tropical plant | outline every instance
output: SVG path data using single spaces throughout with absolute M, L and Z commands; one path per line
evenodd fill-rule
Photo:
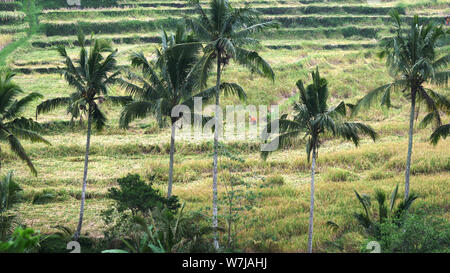
M 441 138 L 446 139 L 446 138 L 450 133 L 450 124 L 447 124 L 439 126 L 435 131 L 434 131 L 430 137 L 430 140 L 432 144 L 436 145 L 439 141 Z
M 355 194 L 357 198 L 364 210 L 364 213 L 354 213 L 354 216 L 358 222 L 366 231 L 370 235 L 379 238 L 380 236 L 380 225 L 390 219 L 399 221 L 402 215 L 409 210 L 414 201 L 419 197 L 414 194 L 410 194 L 406 200 L 403 200 L 396 206 L 398 194 L 398 184 L 390 196 L 389 204 L 386 204 L 387 198 L 386 194 L 381 190 L 376 190 L 373 198 L 377 201 L 378 207 L 378 211 L 374 213 L 370 196 L 366 195 L 360 195 L 355 189 Z M 379 219 L 375 219 L 377 215 Z
M 87 84 L 87 76 L 89 71 L 85 68 L 81 69 L 81 67 L 76 68 L 70 58 L 67 54 L 64 47 L 58 47 L 58 51 L 61 57 L 65 58 L 65 62 L 66 68 L 62 69 L 62 73 L 70 85 L 75 87 L 76 91 L 71 93 L 69 96 L 63 96 L 45 100 L 36 107 L 36 120 L 39 115 L 48 113 L 62 107 L 66 107 L 66 113 L 70 115 L 70 123 L 73 124 L 78 118 L 80 125 L 83 125 L 83 120 L 88 118 L 88 108 L 86 102 L 82 101 L 83 93 L 80 88 Z M 130 96 L 110 96 L 107 92 L 100 95 L 96 99 L 98 105 L 105 102 L 107 103 L 124 105 L 132 100 Z M 84 58 L 88 58 L 88 54 L 85 48 L 86 43 L 86 39 L 83 33 L 79 32 L 78 37 L 78 41 L 82 47 L 80 54 L 80 58 L 82 54 Z M 115 72 L 110 82 L 105 83 L 108 85 L 112 84 L 118 75 L 119 73 L 115 67 L 108 72 Z M 68 68 L 71 68 L 74 72 L 78 70 L 78 77 L 75 73 L 71 78 L 67 78 L 66 73 Z M 101 41 L 107 46 L 111 46 L 107 41 Z M 104 52 L 112 51 L 111 47 L 110 49 L 105 49 Z M 97 123 L 97 119 L 93 121 Z M 115 54 L 111 57 L 115 57 L 116 53 Z M 99 127 L 102 128 L 103 124 Z M 71 80 L 74 83 L 70 83 Z
M 184 203 L 176 215 L 166 209 L 155 208 L 151 213 L 149 221 L 146 218 L 137 216 L 132 219 L 137 224 L 138 232 L 136 238 L 126 239 L 121 239 L 129 250 L 114 249 L 102 251 L 104 253 L 127 253 L 130 251 L 133 253 L 165 253 L 192 252 L 198 250 L 205 241 L 204 236 L 210 232 L 211 228 L 200 227 L 197 223 L 201 220 L 198 215 L 184 216 L 183 211 L 185 206 Z
M 18 227 L 13 233 L 11 237 L 8 241 L 4 242 L 0 242 L 0 253 L 21 253 L 30 251 L 39 246 L 40 235 L 36 233 L 33 229 L 29 228 L 25 228 Z
M 6 241 L 7 237 L 11 231 L 11 226 L 15 216 L 8 212 L 13 205 L 19 202 L 20 198 L 20 193 L 22 190 L 18 184 L 13 181 L 13 172 L 11 171 L 4 177 L 0 181 L 0 241 Z
M 169 212 L 176 213 L 181 206 L 176 196 L 172 196 L 167 198 L 161 194 L 159 190 L 155 189 L 153 185 L 155 175 L 149 175 L 149 183 L 142 180 L 138 174 L 130 174 L 117 180 L 120 188 L 114 187 L 109 189 L 108 197 L 115 201 L 114 205 L 109 209 L 102 211 L 102 217 L 105 225 L 104 236 L 107 241 L 115 242 L 117 238 L 134 238 L 137 230 L 140 230 L 137 224 L 135 223 L 134 218 L 139 216 L 148 218 L 156 208 L 165 209 Z
M 83 111 L 87 117 L 87 135 L 83 177 L 81 201 L 79 221 L 74 236 L 74 240 L 78 240 L 81 232 L 86 194 L 86 186 L 88 170 L 90 143 L 92 125 L 93 121 L 99 131 L 106 125 L 107 118 L 100 108 L 100 104 L 106 101 L 114 103 L 124 104 L 130 101 L 130 97 L 126 96 L 108 96 L 108 88 L 117 81 L 120 72 L 117 68 L 117 59 L 116 61 L 117 49 L 113 50 L 109 41 L 99 39 L 95 39 L 88 50 L 85 46 L 85 37 L 81 31 L 78 35 L 78 41 L 81 47 L 79 58 L 76 64 L 67 53 L 66 49 L 62 46 L 58 47 L 59 55 L 64 58 L 65 67 L 60 70 L 69 85 L 76 90 L 68 97 L 53 99 L 44 102 L 37 107 L 37 113 L 44 113 L 64 105 L 68 107 L 68 113 L 80 115 Z M 106 58 L 103 54 L 107 54 Z
M 425 84 L 434 84 L 438 86 L 447 86 L 450 73 L 447 66 L 450 60 L 450 55 L 447 51 L 441 54 L 438 50 L 438 44 L 439 40 L 445 38 L 447 33 L 443 28 L 443 26 L 432 23 L 425 24 L 420 22 L 417 15 L 412 19 L 410 29 L 403 29 L 400 16 L 397 10 L 393 9 L 390 13 L 390 15 L 394 21 L 395 30 L 395 34 L 392 38 L 384 39 L 379 43 L 383 50 L 379 53 L 380 58 L 387 57 L 386 63 L 394 82 L 392 82 L 372 90 L 355 105 L 353 112 L 357 113 L 361 107 L 369 107 L 375 99 L 381 98 L 381 106 L 391 107 L 391 91 L 401 91 L 407 99 L 411 100 L 411 106 L 409 123 L 408 146 L 405 175 L 405 199 L 408 198 L 410 187 L 410 171 L 413 139 L 414 121 L 416 114 L 416 102 L 420 105 L 421 101 L 425 103 L 427 113 L 419 126 L 423 127 L 434 121 L 436 127 L 441 125 L 440 111 L 450 112 L 450 101 L 444 96 L 426 87 Z
M 312 153 L 311 176 L 311 192 L 308 241 L 308 253 L 312 252 L 314 206 L 315 174 L 316 159 L 321 142 L 321 136 L 328 133 L 335 137 L 339 137 L 352 141 L 357 147 L 362 135 L 368 135 L 375 141 L 377 137 L 376 133 L 370 126 L 357 122 L 345 122 L 341 119 L 346 116 L 346 106 L 344 102 L 339 103 L 337 106 L 329 108 L 327 102 L 329 94 L 327 79 L 321 78 L 317 67 L 317 69 L 311 73 L 313 82 L 305 88 L 301 79 L 296 84 L 300 92 L 299 102 L 295 102 L 293 107 L 294 111 L 292 120 L 288 119 L 288 114 L 281 115 L 283 116 L 273 124 L 279 124 L 279 135 L 270 140 L 270 144 L 275 143 L 279 143 L 278 147 L 282 148 L 289 145 L 289 141 L 304 134 L 303 138 L 306 139 L 306 150 L 308 162 L 310 161 Z M 262 155 L 265 160 L 271 152 L 263 150 Z M 266 132 L 269 132 L 271 125 L 269 124 Z
M 154 179 L 154 175 L 150 179 L 150 183 L 147 183 L 141 179 L 139 175 L 135 174 L 129 174 L 125 177 L 117 180 L 120 188 L 110 187 L 108 197 L 117 202 L 117 209 L 120 213 L 126 210 L 131 210 L 132 215 L 136 216 L 140 213 L 146 215 L 156 208 L 161 208 L 165 207 L 174 212 L 180 207 L 177 196 L 172 196 L 168 198 L 163 197 L 158 190 L 153 188 L 152 182 Z
M 194 97 L 201 98 L 204 102 L 214 95 L 214 89 L 208 89 L 201 92 L 196 92 L 196 81 L 197 74 L 194 70 L 195 65 L 198 61 L 198 55 L 201 45 L 196 43 L 192 34 L 187 32 L 184 26 L 179 25 L 175 34 L 168 35 L 164 30 L 161 36 L 161 48 L 156 50 L 156 58 L 149 62 L 143 53 L 132 53 L 131 58 L 131 66 L 142 69 L 140 75 L 129 70 L 125 79 L 121 80 L 122 84 L 134 99 L 134 101 L 126 105 L 121 113 L 120 124 L 121 128 L 128 128 L 130 122 L 138 118 L 143 118 L 149 115 L 155 115 L 161 128 L 165 123 L 166 119 L 170 119 L 171 131 L 171 136 L 169 170 L 169 176 L 167 196 L 171 198 L 172 192 L 175 145 L 175 138 L 177 123 L 183 116 L 173 116 L 172 112 L 175 107 L 182 104 L 190 108 L 192 114 L 194 107 Z M 241 92 L 240 88 L 236 91 L 233 85 L 224 85 L 222 89 L 226 92 Z M 181 47 L 175 46 L 181 44 L 186 45 Z
M 384 253 L 447 253 L 450 251 L 450 247 L 448 243 L 450 240 L 450 222 L 444 218 L 437 218 L 426 213 L 427 211 L 419 210 L 414 212 L 408 212 L 403 215 L 401 221 L 401 226 L 397 222 L 390 219 L 379 225 L 380 234 L 379 238 L 373 237 L 368 238 L 369 241 L 377 240 L 380 244 L 380 250 Z
M 0 141 L 6 142 L 13 153 L 26 163 L 33 174 L 37 176 L 37 172 L 31 160 L 27 154 L 19 139 L 28 140 L 34 142 L 40 142 L 50 145 L 50 143 L 38 134 L 35 130 L 39 129 L 39 124 L 35 122 L 31 119 L 27 119 L 21 116 L 24 109 L 32 102 L 37 99 L 43 97 L 38 93 L 31 93 L 19 99 L 17 99 L 20 95 L 24 94 L 23 90 L 16 84 L 12 80 L 15 75 L 14 73 L 7 71 L 0 71 Z
M 258 40 L 250 37 L 252 34 L 260 32 L 270 27 L 275 27 L 279 25 L 274 22 L 268 22 L 260 23 L 259 14 L 256 10 L 247 5 L 242 8 L 234 8 L 228 0 L 211 0 L 209 5 L 210 7 L 207 11 L 202 7 L 199 0 L 189 0 L 189 2 L 197 12 L 199 16 L 195 18 L 188 19 L 187 23 L 195 33 L 203 47 L 203 55 L 198 63 L 199 85 L 202 89 L 206 87 L 207 81 L 215 62 L 216 64 L 215 109 L 214 149 L 213 170 L 213 228 L 217 228 L 218 224 L 217 215 L 218 211 L 217 204 L 218 149 L 219 137 L 218 122 L 220 98 L 219 94 L 222 87 L 221 76 L 224 67 L 229 64 L 230 59 L 245 67 L 249 68 L 252 73 L 256 73 L 274 80 L 275 75 L 269 64 L 255 51 L 246 49 L 245 46 L 259 44 Z M 219 246 L 216 234 L 214 242 L 216 250 Z M 234 88 L 241 90 L 243 89 L 234 83 Z

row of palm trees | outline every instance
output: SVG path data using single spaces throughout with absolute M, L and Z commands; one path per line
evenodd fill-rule
M 198 17 L 185 19 L 186 24 L 192 32 L 188 32 L 185 26 L 178 26 L 175 33 L 169 35 L 163 30 L 161 45 L 152 60 L 148 60 L 143 53 L 132 53 L 131 58 L 131 67 L 123 72 L 117 68 L 117 50 L 113 50 L 110 42 L 95 39 L 87 49 L 84 34 L 78 34 L 80 49 L 79 59 L 73 61 L 64 48 L 59 46 L 58 51 L 65 63 L 62 73 L 68 84 L 76 90 L 67 97 L 62 97 L 46 100 L 37 106 L 36 116 L 64 106 L 73 120 L 87 117 L 87 137 L 79 222 L 74 237 L 76 241 L 80 236 L 83 220 L 92 122 L 99 129 L 104 128 L 107 118 L 99 106 L 105 102 L 122 105 L 120 128 L 127 128 L 133 120 L 153 115 L 161 126 L 169 119 L 172 130 L 169 169 L 168 196 L 172 196 L 174 153 L 177 118 L 171 116 L 173 107 L 181 104 L 193 107 L 194 96 L 206 101 L 214 99 L 217 114 L 220 102 L 220 92 L 236 95 L 243 100 L 246 96 L 243 88 L 236 84 L 222 81 L 221 74 L 231 59 L 255 73 L 274 80 L 275 76 L 271 67 L 256 51 L 248 50 L 248 45 L 258 44 L 258 39 L 251 38 L 253 34 L 278 25 L 273 22 L 260 23 L 257 12 L 248 6 L 234 9 L 227 0 L 211 0 L 209 10 L 204 10 L 197 0 L 189 0 L 190 4 L 196 9 Z M 349 109 L 354 116 L 361 108 L 370 106 L 373 100 L 381 97 L 381 105 L 391 106 L 390 93 L 400 89 L 411 102 L 411 118 L 405 180 L 405 199 L 409 192 L 409 171 L 412 149 L 412 136 L 416 102 L 425 101 L 427 114 L 420 125 L 425 126 L 434 121 L 437 128 L 432 137 L 433 143 L 448 135 L 449 125 L 441 125 L 440 113 L 449 113 L 450 103 L 446 97 L 423 86 L 427 83 L 447 85 L 449 73 L 446 69 L 449 61 L 449 54 L 439 57 L 436 42 L 447 34 L 442 27 L 431 24 L 420 24 L 416 16 L 409 30 L 402 29 L 400 17 L 395 10 L 390 13 L 396 24 L 396 35 L 382 44 L 383 52 L 380 56 L 387 56 L 387 63 L 394 78 L 393 82 L 371 91 L 354 105 L 342 103 L 330 108 L 327 104 L 328 94 L 327 81 L 320 77 L 318 69 L 312 73 L 312 84 L 305 87 L 302 81 L 297 82 L 301 100 L 295 103 L 292 120 L 285 114 L 279 120 L 280 134 L 276 137 L 282 148 L 290 139 L 304 135 L 307 140 L 306 145 L 308 160 L 312 157 L 311 174 L 311 200 L 308 245 L 308 251 L 312 252 L 314 206 L 314 180 L 316 161 L 321 137 L 325 132 L 349 140 L 358 145 L 361 135 L 367 135 L 375 141 L 377 135 L 371 127 L 361 123 L 343 121 Z M 11 148 L 21 159 L 25 160 L 36 175 L 35 169 L 16 137 L 48 143 L 33 130 L 39 125 L 30 119 L 19 118 L 20 111 L 33 100 L 40 98 L 39 94 L 33 93 L 19 100 L 12 100 L 22 92 L 19 87 L 11 82 L 12 73 L 6 73 L 0 79 L 1 140 L 7 140 Z M 217 129 L 214 134 L 213 197 L 213 229 L 218 229 L 217 188 L 219 134 Z M 129 96 L 109 96 L 109 87 L 114 84 L 122 86 Z M 215 65 L 216 71 L 216 83 L 214 87 L 207 88 L 207 82 Z M 214 247 L 219 248 L 216 232 L 214 239 Z M 263 158 L 267 157 L 268 153 L 263 153 Z
M 421 24 L 418 16 L 414 16 L 409 28 L 403 29 L 401 19 L 397 10 L 393 10 L 389 13 L 395 23 L 395 33 L 394 37 L 382 41 L 380 57 L 386 57 L 389 70 L 394 81 L 370 91 L 354 105 L 342 103 L 329 109 L 327 103 L 328 94 L 327 81 L 320 77 L 318 70 L 312 73 L 313 83 L 305 88 L 302 81 L 297 82 L 297 86 L 300 92 L 300 101 L 295 103 L 293 108 L 294 112 L 291 120 L 285 115 L 279 119 L 280 134 L 272 139 L 282 147 L 288 145 L 290 139 L 299 137 L 301 134 L 306 140 L 306 151 L 309 162 L 312 153 L 310 210 L 308 240 L 308 253 L 312 252 L 314 205 L 314 180 L 317 152 L 320 145 L 320 136 L 326 133 L 352 141 L 357 146 L 360 140 L 360 135 L 367 135 L 375 141 L 377 135 L 371 127 L 360 123 L 342 122 L 341 118 L 346 116 L 346 107 L 350 108 L 353 117 L 363 108 L 370 107 L 376 99 L 380 99 L 382 106 L 391 107 L 391 92 L 400 91 L 405 97 L 411 101 L 411 106 L 405 176 L 405 204 L 415 197 L 409 195 L 410 187 L 410 172 L 413 138 L 414 121 L 417 117 L 416 108 L 416 103 L 426 103 L 426 114 L 419 126 L 424 127 L 434 122 L 435 130 L 429 139 L 435 145 L 441 138 L 445 138 L 450 133 L 450 124 L 441 125 L 441 113 L 450 113 L 450 102 L 448 98 L 426 87 L 431 84 L 447 87 L 450 74 L 448 67 L 450 60 L 450 53 L 438 51 L 438 44 L 449 33 L 443 27 L 432 23 Z M 263 158 L 267 158 L 269 152 L 262 152 Z

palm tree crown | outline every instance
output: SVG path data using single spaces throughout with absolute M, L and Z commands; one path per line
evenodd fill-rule
M 391 107 L 391 91 L 402 91 L 408 99 L 420 102 L 424 102 L 427 110 L 427 114 L 422 121 L 421 126 L 425 126 L 434 120 L 436 128 L 441 125 L 440 111 L 450 112 L 450 101 L 444 96 L 426 87 L 425 84 L 434 84 L 438 86 L 447 86 L 450 73 L 448 66 L 450 59 L 448 52 L 441 53 L 438 49 L 438 43 L 447 34 L 442 25 L 439 26 L 434 23 L 421 24 L 417 15 L 413 17 L 410 29 L 404 29 L 398 11 L 394 9 L 389 13 L 394 21 L 396 35 L 391 38 L 381 40 L 380 45 L 382 49 L 379 55 L 381 58 L 386 57 L 386 63 L 393 78 L 393 82 L 387 84 L 377 88 L 370 92 L 357 103 L 354 110 L 355 113 L 364 107 L 369 107 L 374 100 L 381 97 L 381 105 Z
M 41 142 L 49 145 L 51 144 L 36 132 L 36 129 L 39 128 L 39 124 L 30 119 L 27 119 L 21 116 L 24 109 L 32 102 L 37 99 L 42 97 L 41 94 L 33 92 L 18 99 L 19 96 L 23 95 L 23 90 L 11 80 L 15 75 L 14 73 L 2 71 L 4 72 L 0 72 L 0 141 L 8 143 L 11 151 L 27 164 L 33 174 L 37 176 L 37 172 L 31 160 L 27 154 L 19 139 L 28 140 L 34 142 Z
M 255 51 L 246 49 L 244 46 L 260 44 L 257 39 L 250 37 L 253 34 L 263 31 L 268 28 L 279 26 L 274 22 L 269 22 L 259 23 L 259 13 L 254 9 L 248 6 L 241 8 L 233 8 L 228 0 L 210 0 L 210 10 L 205 11 L 200 4 L 198 0 L 190 0 L 191 5 L 196 9 L 199 16 L 198 18 L 192 18 L 187 20 L 188 25 L 192 28 L 202 44 L 204 45 L 203 51 L 203 55 L 199 64 L 199 69 L 201 77 L 199 83 L 201 87 L 205 87 L 210 72 L 216 59 L 218 64 L 224 66 L 228 64 L 230 59 L 234 60 L 239 64 L 250 69 L 253 72 L 269 78 L 273 80 L 275 76 L 273 71 L 269 64 Z
M 162 39 L 161 48 L 156 50 L 156 58 L 150 61 L 145 57 L 143 53 L 132 53 L 131 58 L 131 65 L 135 68 L 140 68 L 141 73 L 136 73 L 132 71 L 128 71 L 125 79 L 121 79 L 121 83 L 135 100 L 126 105 L 123 110 L 121 115 L 120 124 L 121 128 L 127 128 L 130 122 L 137 118 L 143 118 L 151 114 L 156 116 L 160 126 L 164 125 L 165 118 L 171 118 L 172 108 L 180 104 L 192 101 L 195 90 L 195 80 L 196 74 L 192 73 L 192 69 L 198 61 L 198 52 L 201 46 L 197 44 L 192 44 L 189 46 L 171 48 L 175 45 L 189 43 L 195 41 L 193 35 L 186 32 L 184 27 L 179 25 L 175 34 L 169 35 L 164 31 L 161 36 Z M 176 122 L 177 118 L 172 118 L 172 123 Z
M 358 122 L 345 122 L 341 119 L 346 116 L 346 104 L 342 102 L 332 108 L 328 106 L 327 101 L 329 96 L 327 79 L 321 78 L 318 69 L 312 73 L 313 83 L 309 85 L 305 88 L 302 80 L 299 80 L 296 84 L 300 92 L 300 97 L 299 102 L 295 102 L 293 107 L 294 115 L 292 120 L 288 119 L 288 115 L 285 114 L 278 120 L 279 124 L 280 134 L 271 141 L 279 142 L 279 147 L 282 148 L 289 144 L 289 140 L 303 135 L 306 140 L 306 150 L 309 162 L 313 149 L 317 150 L 320 145 L 320 136 L 330 132 L 334 136 L 341 137 L 347 140 L 351 140 L 356 146 L 360 143 L 361 135 L 369 135 L 374 141 L 377 137 L 377 133 L 369 126 Z M 270 152 L 262 152 L 263 158 L 267 158 Z
M 79 59 L 76 64 L 67 53 L 66 49 L 62 46 L 58 47 L 59 56 L 64 57 L 65 67 L 60 70 L 69 85 L 75 88 L 75 91 L 67 97 L 60 97 L 47 100 L 38 105 L 36 109 L 36 115 L 49 112 L 59 107 L 66 106 L 68 112 L 71 116 L 72 120 L 84 116 L 91 116 L 92 120 L 96 125 L 97 129 L 102 129 L 105 125 L 107 118 L 101 110 L 99 105 L 106 101 L 111 103 L 124 105 L 132 99 L 127 96 L 108 96 L 108 90 L 109 86 L 115 83 L 120 72 L 117 68 L 117 59 L 116 61 L 117 50 L 112 50 L 111 43 L 105 40 L 96 39 L 92 44 L 89 50 L 85 48 L 85 37 L 82 33 L 78 33 L 78 40 L 81 47 Z M 104 53 L 109 53 L 105 58 Z M 76 68 L 75 64 L 79 65 Z

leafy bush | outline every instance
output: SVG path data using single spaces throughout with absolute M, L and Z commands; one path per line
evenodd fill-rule
M 147 183 L 142 180 L 138 174 L 129 174 L 125 177 L 117 180 L 120 188 L 110 188 L 108 197 L 116 201 L 117 205 L 116 207 L 119 212 L 130 210 L 133 215 L 137 215 L 139 212 L 146 215 L 155 208 L 167 207 L 170 211 L 176 211 L 180 206 L 177 196 L 173 196 L 168 198 L 163 197 L 160 192 L 152 187 L 152 181 L 154 180 L 154 176 L 150 176 L 150 183 Z
M 141 217 L 133 217 L 132 221 L 135 225 L 135 230 L 133 230 L 133 236 L 128 236 L 128 238 L 122 240 L 128 250 L 118 249 L 112 249 L 103 251 L 103 253 L 164 253 L 209 252 L 213 252 L 212 245 L 204 236 L 211 233 L 212 229 L 207 225 L 203 225 L 201 221 L 206 219 L 203 215 L 196 213 L 191 214 L 187 216 L 183 215 L 184 204 L 176 216 L 166 209 L 154 209 L 148 219 Z
M 128 174 L 126 177 L 118 179 L 119 188 L 113 188 L 109 189 L 108 197 L 115 201 L 113 208 L 106 210 L 102 212 L 102 217 L 107 229 L 104 230 L 105 240 L 110 241 L 111 247 L 119 247 L 123 244 L 118 239 L 128 238 L 137 236 L 139 225 L 134 221 L 137 216 L 141 216 L 145 218 L 150 217 L 153 210 L 158 209 L 162 210 L 166 208 L 169 213 L 175 213 L 180 206 L 177 196 L 173 196 L 169 198 L 165 198 L 158 190 L 153 188 L 152 183 L 155 179 L 155 175 L 149 175 L 150 184 L 140 179 L 139 175 Z
M 24 229 L 20 227 L 15 230 L 10 239 L 6 242 L 0 242 L 0 253 L 21 253 L 31 251 L 39 245 L 40 236 L 34 230 L 30 228 Z
M 375 240 L 379 242 L 381 246 L 381 251 L 387 253 L 411 253 L 450 252 L 450 223 L 444 219 L 437 219 L 427 215 L 423 210 L 416 213 L 408 213 L 403 216 L 401 220 L 401 225 L 399 225 L 397 221 L 390 220 L 380 224 L 380 236 L 371 238 L 369 239 L 370 241 Z
M 386 204 L 387 197 L 383 191 L 379 190 L 375 191 L 374 199 L 377 201 L 378 206 L 378 210 L 375 214 L 372 204 L 370 196 L 366 195 L 360 195 L 356 190 L 355 193 L 357 198 L 364 210 L 364 213 L 354 213 L 354 216 L 358 222 L 366 231 L 371 236 L 377 238 L 381 238 L 381 230 L 380 225 L 389 220 L 401 227 L 401 220 L 404 213 L 408 211 L 413 203 L 418 197 L 416 194 L 410 194 L 406 200 L 401 200 L 397 206 L 395 206 L 398 198 L 398 184 L 391 195 L 389 205 Z M 378 219 L 375 217 L 378 216 Z

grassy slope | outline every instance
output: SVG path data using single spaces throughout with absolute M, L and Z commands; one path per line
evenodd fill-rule
M 359 208 L 352 189 L 371 194 L 376 187 L 391 191 L 398 184 L 403 185 L 403 166 L 406 155 L 408 103 L 404 98 L 394 96 L 398 109 L 387 110 L 376 107 L 371 111 L 362 112 L 358 119 L 371 123 L 383 137 L 375 144 L 366 141 L 358 148 L 339 141 L 328 141 L 323 145 L 318 162 L 317 204 L 315 226 L 315 249 L 322 251 L 335 251 L 326 247 L 326 241 L 334 239 L 338 235 L 324 225 L 329 219 L 345 225 L 351 232 L 345 242 L 345 251 L 358 251 L 360 246 L 357 242 L 362 236 L 350 214 Z M 224 80 L 235 81 L 244 86 L 249 96 L 247 103 L 254 105 L 280 103 L 285 110 L 289 107 L 289 97 L 294 95 L 296 79 L 310 79 L 309 71 L 318 65 L 323 75 L 329 80 L 333 105 L 343 99 L 353 102 L 371 89 L 390 80 L 383 63 L 375 57 L 376 48 L 365 48 L 360 44 L 374 44 L 377 40 L 357 35 L 344 39 L 341 33 L 333 36 L 320 35 L 292 36 L 294 28 L 283 28 L 280 33 L 263 41 L 264 45 L 281 46 L 298 46 L 291 49 L 261 49 L 262 54 L 274 67 L 277 77 L 275 83 L 253 76 L 241 67 L 231 66 L 225 70 Z M 260 194 L 254 209 L 248 212 L 238 227 L 241 246 L 248 251 L 302 251 L 306 250 L 309 191 L 309 173 L 303 146 L 296 150 L 277 152 L 265 162 L 261 161 L 254 145 L 243 143 L 232 143 L 236 150 L 240 150 L 246 163 L 233 163 L 231 170 L 252 185 L 252 189 Z M 46 136 L 54 146 L 25 143 L 39 171 L 38 178 L 32 177 L 24 165 L 8 153 L 4 154 L 2 173 L 14 169 L 17 177 L 25 190 L 25 201 L 18 209 L 24 222 L 45 232 L 52 230 L 52 226 L 60 223 L 75 228 L 78 212 L 85 137 L 82 128 L 71 130 L 59 122 L 68 119 L 63 109 L 41 117 L 40 121 L 50 123 Z M 120 108 L 104 106 L 110 118 L 108 129 L 102 132 L 96 132 L 92 140 L 92 154 L 89 173 L 85 231 L 95 236 L 101 236 L 102 225 L 99 212 L 111 203 L 105 198 L 108 187 L 115 185 L 115 180 L 130 172 L 144 175 L 157 172 L 161 181 L 158 185 L 164 192 L 168 166 L 167 145 L 169 141 L 169 130 L 159 130 L 150 119 L 135 122 L 129 131 L 119 130 L 117 125 Z M 449 218 L 448 198 L 449 194 L 447 183 L 450 178 L 450 158 L 447 151 L 450 140 L 442 141 L 436 148 L 428 144 L 429 129 L 417 129 L 414 147 L 412 189 L 421 195 L 418 205 L 433 214 Z M 188 203 L 188 208 L 193 210 L 209 206 L 211 202 L 211 172 L 210 143 L 189 144 L 180 142 L 175 159 L 175 193 Z M 53 36 L 48 38 L 41 35 L 31 37 L 31 43 L 15 51 L 7 59 L 10 67 L 31 69 L 45 67 L 56 67 L 61 64 L 54 47 L 44 49 L 31 46 L 33 41 L 46 41 L 74 40 L 74 37 Z M 37 91 L 49 98 L 69 93 L 69 88 L 59 75 L 51 73 L 18 74 L 16 81 L 28 91 Z M 118 43 L 117 46 L 122 53 L 119 58 L 121 66 L 128 64 L 127 51 L 142 50 L 150 56 L 155 44 Z M 275 173 L 285 177 L 285 185 L 260 189 L 263 179 Z M 433 16 L 449 8 L 440 1 L 438 5 L 419 9 Z M 52 193 L 52 200 L 43 204 L 32 204 L 33 199 L 46 193 Z M 276 1 L 255 1 L 259 7 L 270 7 Z M 225 180 L 229 175 L 229 169 L 222 168 L 220 177 Z M 344 45 L 349 43 L 354 44 L 351 48 L 335 48 L 328 45 Z M 233 98 L 225 98 L 224 105 L 239 102 Z M 30 107 L 24 115 L 32 117 L 35 111 Z M 99 20 L 116 20 L 116 17 L 103 16 Z M 73 47 L 68 52 L 76 56 L 77 48 Z M 117 37 L 119 34 L 104 34 L 103 37 Z M 113 93 L 122 94 L 120 88 L 114 88 Z M 382 28 L 387 27 L 377 21 L 376 26 Z M 346 1 L 359 4 L 366 1 Z M 406 9 L 410 14 L 418 9 Z M 448 96 L 449 90 L 440 89 Z M 157 36 L 157 32 L 144 35 Z M 342 173 L 345 181 L 339 181 Z M 131 37 L 138 34 L 126 33 Z M 222 165 L 228 161 L 222 158 Z M 147 3 L 159 1 L 139 1 Z M 2 151 L 8 150 L 2 145 Z

